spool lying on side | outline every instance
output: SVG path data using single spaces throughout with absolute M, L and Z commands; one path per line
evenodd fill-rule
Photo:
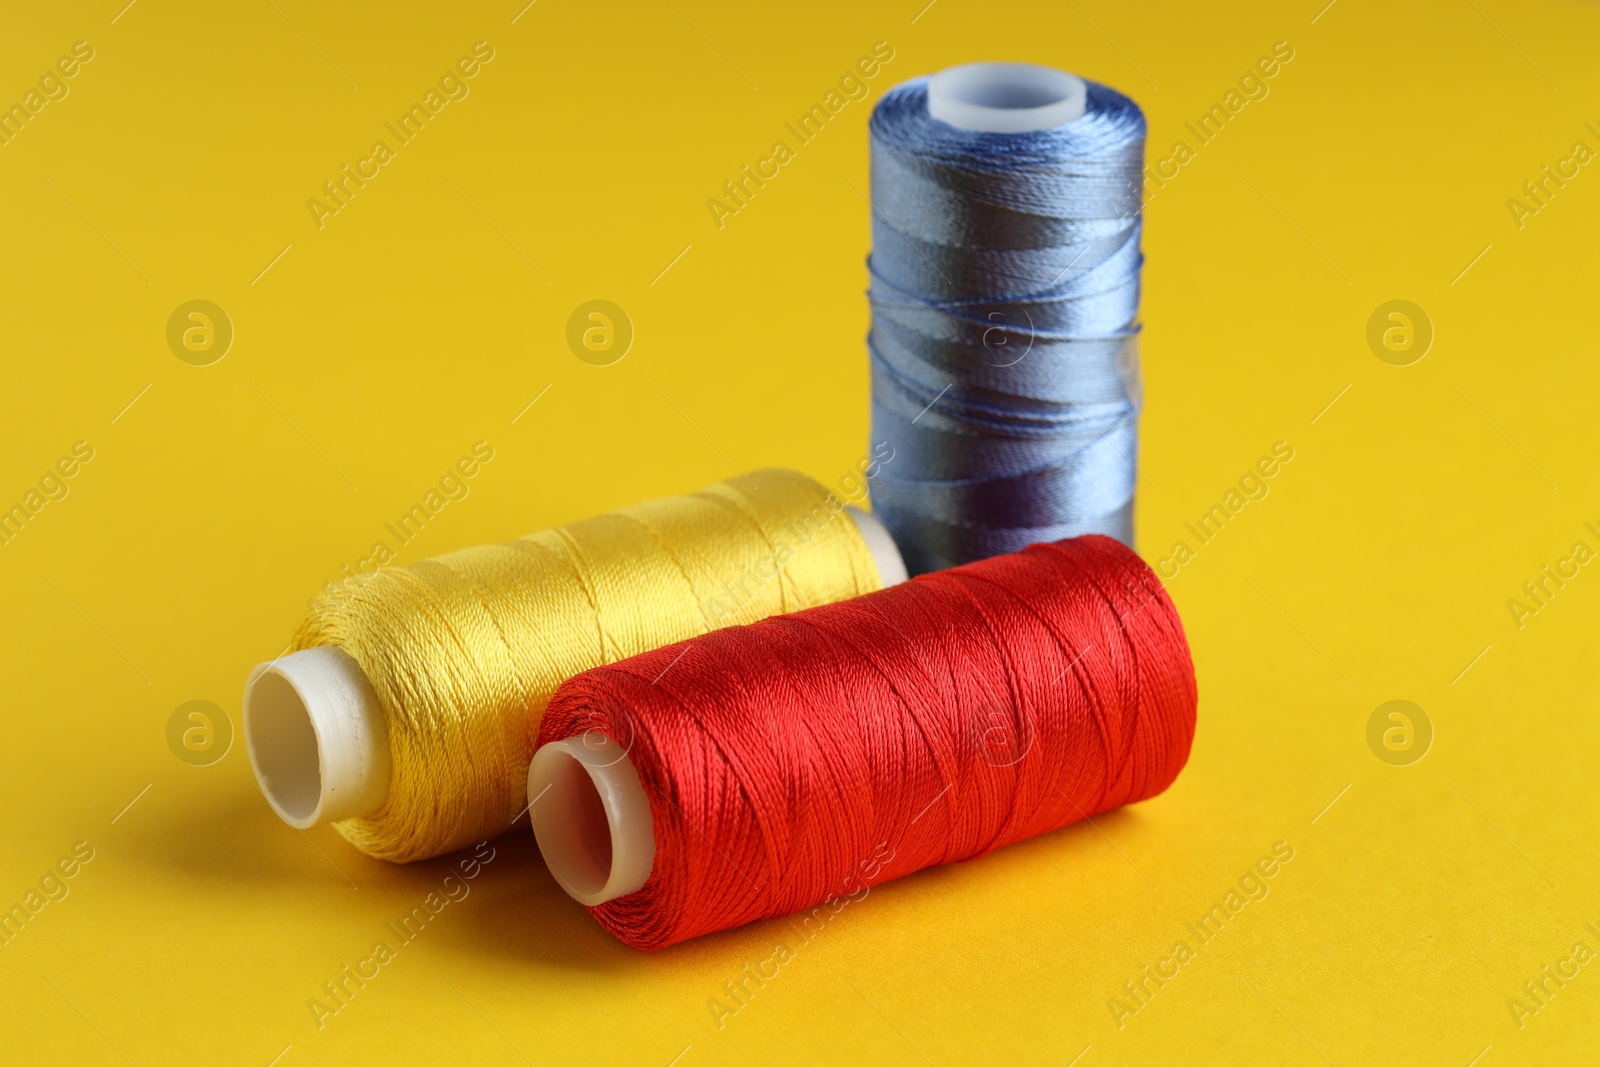
M 904 579 L 906 573 L 891 538 L 874 516 L 843 504 L 811 479 L 789 471 L 759 471 L 689 496 L 663 499 L 498 546 L 469 549 L 417 564 L 391 567 L 319 599 L 296 639 L 298 650 L 252 670 L 244 692 L 244 729 L 252 765 L 267 801 L 285 821 L 301 829 L 328 822 L 369 854 L 400 861 L 432 856 L 503 833 L 521 812 L 533 730 L 551 691 L 583 669 L 727 625 L 852 596 Z
M 1153 573 L 1130 549 L 1113 539 L 1092 535 L 969 564 L 850 600 L 725 630 L 583 673 L 558 690 L 546 711 L 527 781 L 538 846 L 558 882 L 616 936 L 638 948 L 658 948 L 708 932 L 794 912 L 931 865 L 964 859 L 1164 791 L 1187 761 L 1197 712 L 1193 666 L 1177 613 Z

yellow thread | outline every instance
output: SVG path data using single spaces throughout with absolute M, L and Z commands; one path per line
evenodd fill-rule
M 690 495 L 666 498 L 500 544 L 470 548 L 345 583 L 319 598 L 294 639 L 294 649 L 337 644 L 364 668 L 386 717 L 392 761 L 389 794 L 372 814 L 335 824 L 345 837 L 368 854 L 400 862 L 437 855 L 504 832 L 527 804 L 525 776 L 539 719 L 553 690 L 575 673 L 710 631 L 873 591 L 882 583 L 865 541 L 837 498 L 805 475 L 770 469 L 722 482 Z

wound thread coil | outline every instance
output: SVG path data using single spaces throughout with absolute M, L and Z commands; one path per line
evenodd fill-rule
M 874 524 L 804 474 L 767 470 L 495 545 L 474 547 L 343 583 L 316 600 L 292 641 L 298 656 L 329 654 L 305 666 L 292 656 L 257 669 L 247 690 L 245 716 L 252 760 L 270 802 L 294 825 L 311 825 L 324 810 L 345 818 L 335 824 L 341 834 L 366 853 L 395 862 L 426 858 L 504 833 L 526 807 L 526 773 L 537 723 L 551 692 L 574 673 L 726 626 L 853 596 L 881 587 L 880 565 L 857 524 Z M 387 786 L 362 779 L 357 788 L 380 798 L 372 809 L 355 812 L 327 790 L 337 761 L 364 743 L 383 750 L 348 758 L 366 778 L 382 771 Z M 899 561 L 885 535 L 873 538 L 889 581 Z M 323 697 L 338 702 L 329 709 L 308 706 Z
M 1015 64 L 975 64 L 899 85 L 882 97 L 871 118 L 873 237 L 870 272 L 873 435 L 896 448 L 896 467 L 873 485 L 874 505 L 916 574 L 1083 533 L 1105 533 L 1131 544 L 1140 391 L 1137 350 L 1144 117 L 1135 103 L 1113 90 L 1046 68 Z
M 1179 617 L 1155 575 L 1130 549 L 1109 537 L 1089 535 L 928 575 L 861 597 L 718 632 L 577 675 L 556 692 L 541 723 L 534 772 L 557 743 L 584 744 L 607 773 L 588 777 L 563 764 L 548 783 L 557 803 L 536 799 L 533 822 L 543 852 L 562 884 L 597 903 L 590 911 L 608 931 L 635 948 L 654 949 L 759 919 L 787 915 L 837 896 L 873 857 L 876 882 L 967 858 L 1162 792 L 1182 769 L 1192 744 L 1197 700 L 1193 667 Z M 635 864 L 638 844 L 626 781 L 633 776 L 648 803 L 648 878 L 623 896 L 603 891 L 615 864 Z

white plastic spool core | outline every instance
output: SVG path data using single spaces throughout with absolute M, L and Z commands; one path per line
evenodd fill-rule
M 271 807 L 289 824 L 301 829 L 367 814 L 376 809 L 387 795 L 391 766 L 386 726 L 377 699 L 363 670 L 348 654 L 334 646 L 306 649 L 256 667 L 248 679 L 243 700 L 243 720 L 249 756 L 259 784 Z
M 877 567 L 881 585 L 885 587 L 898 584 L 907 580 L 908 572 L 901 555 L 886 527 L 872 514 L 853 507 L 846 507 L 846 511 L 854 522 L 866 543 Z
M 952 126 L 977 132 L 1014 133 L 1041 131 L 1071 123 L 1084 115 L 1087 102 L 1087 85 L 1082 79 L 1058 69 L 1022 63 L 991 62 L 968 64 L 950 68 L 932 77 L 928 85 L 929 115 Z
M 256 667 L 248 678 L 243 701 L 244 730 L 252 768 L 270 805 L 284 821 L 300 829 L 368 814 L 380 807 L 388 791 L 391 769 L 387 732 L 381 708 L 362 668 L 342 649 L 326 646 L 300 651 Z M 867 543 L 884 586 L 907 580 L 906 566 L 885 526 L 870 514 L 851 507 L 846 509 Z M 649 834 L 649 814 L 646 806 L 643 817 Z M 644 861 L 644 876 L 649 876 L 649 859 Z
M 571 897 L 586 905 L 595 906 L 635 892 L 646 883 L 653 865 L 655 850 L 650 806 L 637 772 L 621 744 L 597 732 L 544 744 L 535 753 L 527 775 L 531 820 L 539 848 L 554 878 Z

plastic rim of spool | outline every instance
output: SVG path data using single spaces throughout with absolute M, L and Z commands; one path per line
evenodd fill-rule
M 331 645 L 303 650 L 257 666 L 248 677 L 243 700 L 244 731 L 251 763 L 264 796 L 283 820 L 300 829 L 368 814 L 379 806 L 388 792 L 391 765 L 386 728 L 378 701 L 362 668 L 345 651 Z
M 872 514 L 853 507 L 847 507 L 846 510 L 862 535 L 878 569 L 881 586 L 886 587 L 907 581 L 908 571 L 901 555 L 892 537 L 883 523 Z
M 951 67 L 932 77 L 928 84 L 928 112 L 935 119 L 964 130 L 995 133 L 1018 133 L 1042 131 L 1065 125 L 1083 117 L 1087 104 L 1087 85 L 1081 78 L 1058 69 L 1030 64 L 1003 62 L 984 62 Z
M 656 853 L 650 805 L 638 775 L 622 744 L 593 730 L 587 734 L 545 744 L 535 753 L 527 775 L 531 818 L 538 846 L 554 878 L 571 897 L 591 907 L 637 892 L 649 878 Z

